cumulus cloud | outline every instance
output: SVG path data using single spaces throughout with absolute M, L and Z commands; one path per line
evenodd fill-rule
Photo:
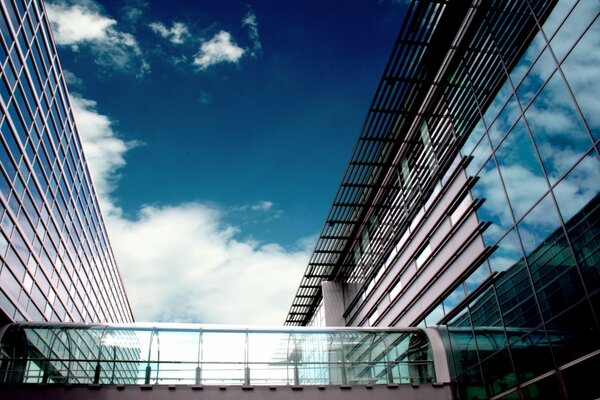
M 136 219 L 109 218 L 110 231 L 113 244 L 127 287 L 129 297 L 138 320 L 176 321 L 225 323 L 281 324 L 308 259 L 307 250 L 289 251 L 276 244 L 259 244 L 253 240 L 236 240 L 237 228 L 222 224 L 223 214 L 213 207 L 198 203 L 192 203 L 168 207 L 144 207 Z
M 167 28 L 163 23 L 159 22 L 154 22 L 149 24 L 149 26 L 153 32 L 162 37 L 168 40 L 174 44 L 183 44 L 190 35 L 188 27 L 184 24 L 180 22 L 173 22 L 171 27 Z
M 225 31 L 220 31 L 211 39 L 202 43 L 199 51 L 194 58 L 193 63 L 196 66 L 201 70 L 205 70 L 209 67 L 217 64 L 226 62 L 233 63 L 238 63 L 239 59 L 244 55 L 245 51 L 234 42 L 232 41 L 231 34 Z
M 258 31 L 258 26 L 256 14 L 250 9 L 243 19 L 242 22 L 242 26 L 247 28 L 249 37 L 252 42 L 253 47 L 251 51 L 251 56 L 257 56 L 261 54 L 262 50 L 262 45 L 260 41 L 260 37 Z
M 46 4 L 46 9 L 54 35 L 55 43 L 59 46 L 68 46 L 75 52 L 86 46 L 95 56 L 95 62 L 102 66 L 135 73 L 141 77 L 149 71 L 149 65 L 146 61 L 135 37 L 129 33 L 123 32 L 116 28 L 117 21 L 102 14 L 100 7 L 90 0 L 77 3 L 70 3 L 66 1 L 51 2 Z
M 127 142 L 120 138 L 113 129 L 111 120 L 105 115 L 101 114 L 97 111 L 97 105 L 95 101 L 83 98 L 77 94 L 71 94 L 70 99 L 84 147 L 86 156 L 94 184 L 102 207 L 104 211 L 110 213 L 114 212 L 114 206 L 110 200 L 109 195 L 115 187 L 118 170 L 126 164 L 124 156 L 127 151 L 135 146 L 137 142 Z
M 244 233 L 238 226 L 225 222 L 228 211 L 199 202 L 165 206 L 144 206 L 135 217 L 125 217 L 111 194 L 117 183 L 118 171 L 126 164 L 125 155 L 135 144 L 124 140 L 118 136 L 109 117 L 99 112 L 95 102 L 72 94 L 71 101 L 89 166 L 104 215 L 115 254 L 136 319 L 140 321 L 270 324 L 282 324 L 298 283 L 307 263 L 314 240 L 301 239 L 292 251 L 274 243 L 261 243 L 251 239 L 239 239 Z M 273 203 L 265 200 L 244 207 L 253 212 L 273 212 Z

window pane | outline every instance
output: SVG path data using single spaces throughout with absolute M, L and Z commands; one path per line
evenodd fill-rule
M 596 140 L 600 138 L 600 97 L 597 93 L 600 93 L 600 17 L 590 28 L 586 34 L 580 41 L 561 66 L 563 70 L 571 89 L 591 131 Z
M 550 80 L 525 114 L 530 129 L 532 133 L 551 183 L 557 180 L 580 159 L 582 155 L 591 148 L 592 142 L 580 118 L 570 95 L 567 90 L 560 74 L 555 74 Z
M 520 120 L 499 148 L 496 154 L 500 165 L 500 169 L 509 198 L 511 204 L 517 220 L 531 207 L 533 203 L 543 195 L 548 189 L 547 183 L 542 171 L 527 130 L 522 120 Z

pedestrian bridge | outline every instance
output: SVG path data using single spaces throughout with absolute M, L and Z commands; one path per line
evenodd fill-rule
M 86 397 L 90 400 L 112 398 L 197 398 L 201 395 L 211 399 L 264 398 L 280 399 L 301 398 L 363 399 L 374 394 L 380 398 L 405 398 L 450 399 L 448 364 L 442 341 L 436 329 L 385 329 L 340 328 L 336 329 L 288 328 L 244 328 L 238 327 L 170 324 L 102 325 L 17 323 L 4 326 L 0 332 L 0 395 L 4 398 L 55 398 L 72 399 Z

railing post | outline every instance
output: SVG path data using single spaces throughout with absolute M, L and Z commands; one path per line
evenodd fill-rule
M 298 385 L 300 384 L 299 379 L 299 371 L 298 364 L 296 361 L 294 364 L 294 385 Z
M 341 370 L 342 380 L 342 384 L 347 384 L 347 379 L 346 364 L 344 359 L 342 359 L 341 364 Z
M 200 385 L 202 381 L 202 370 L 200 366 L 197 366 L 196 369 L 195 379 L 195 383 L 196 385 Z
M 97 362 L 97 363 L 94 374 L 93 382 L 94 384 L 98 384 L 100 380 L 101 369 L 101 365 L 100 362 Z
M 144 382 L 147 386 L 150 382 L 151 372 L 151 366 L 148 364 L 145 371 L 145 378 Z

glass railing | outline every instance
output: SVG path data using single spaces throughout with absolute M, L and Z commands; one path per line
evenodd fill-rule
M 232 385 L 333 385 L 427 383 L 436 381 L 430 343 L 425 331 L 418 329 L 387 330 L 335 329 L 271 329 L 189 325 L 134 325 L 130 326 L 20 323 L 8 325 L 4 330 L 0 342 L 0 383 L 149 384 Z

